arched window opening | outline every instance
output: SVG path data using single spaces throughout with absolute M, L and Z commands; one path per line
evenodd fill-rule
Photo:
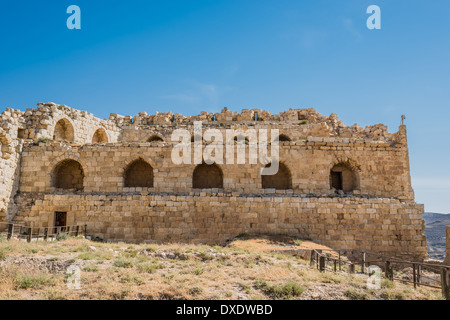
M 348 165 L 344 163 L 340 163 L 332 167 L 330 171 L 330 187 L 336 190 L 336 191 L 351 192 L 356 189 L 357 189 L 358 185 L 357 176 L 353 169 Z
M 54 188 L 65 189 L 70 189 L 83 190 L 84 171 L 80 163 L 74 160 L 63 160 L 54 167 L 53 174 L 52 185 Z
M 138 159 L 129 164 L 125 170 L 124 177 L 124 187 L 135 187 L 152 188 L 153 186 L 154 175 L 153 174 L 153 169 L 151 165 L 142 159 Z
M 209 165 L 205 163 L 198 165 L 195 169 L 193 173 L 193 188 L 199 189 L 223 188 L 223 174 L 221 169 L 215 164 Z
M 106 132 L 103 128 L 97 129 L 93 136 L 92 141 L 92 143 L 106 143 L 108 142 L 108 138 Z
M 268 189 L 285 190 L 292 189 L 292 180 L 290 171 L 287 166 L 282 163 L 279 163 L 279 169 L 277 173 L 273 175 L 262 175 L 262 189 Z M 271 166 L 271 163 L 265 166 L 267 168 Z
M 55 126 L 53 138 L 53 140 L 58 141 L 64 141 L 73 142 L 74 140 L 74 129 L 71 123 L 66 119 L 60 119 Z
M 291 140 L 287 135 L 281 134 L 279 137 L 279 142 L 290 142 Z
M 164 140 L 162 138 L 157 135 L 154 135 L 150 137 L 147 141 L 148 142 L 163 142 Z

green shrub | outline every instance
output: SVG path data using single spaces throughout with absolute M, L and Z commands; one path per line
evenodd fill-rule
M 197 295 L 202 293 L 203 291 L 204 290 L 200 287 L 192 287 L 194 288 L 190 288 L 188 292 L 189 292 L 190 295 Z
M 126 268 L 130 268 L 134 267 L 134 264 L 132 260 L 124 258 L 119 258 L 114 261 L 114 265 L 115 267 Z
M 53 286 L 54 284 L 53 280 L 49 277 L 49 275 L 43 273 L 40 273 L 36 274 L 21 274 L 17 275 L 15 280 L 16 284 L 16 288 L 21 289 L 27 289 L 31 288 L 36 289 L 41 288 L 45 286 Z
M 56 240 L 59 241 L 67 240 L 70 237 L 68 233 L 60 233 L 56 236 Z
M 47 138 L 43 137 L 45 138 L 40 138 L 38 141 L 38 143 L 45 143 L 52 142 L 53 140 L 49 138 Z
M 266 295 L 272 299 L 291 299 L 300 296 L 304 292 L 304 288 L 303 288 L 295 283 L 289 282 L 283 285 L 270 285 L 266 283 L 268 282 L 262 281 L 257 281 L 253 284 L 255 288 L 260 290 Z
M 369 296 L 367 293 L 363 292 L 358 292 L 354 290 L 349 289 L 344 292 L 344 296 L 345 296 L 351 299 L 358 300 L 369 300 Z
M 203 274 L 204 270 L 199 268 L 197 270 L 196 268 L 193 272 L 193 274 L 198 275 L 199 275 Z
M 89 266 L 85 266 L 83 269 L 83 271 L 90 272 L 97 272 L 98 270 L 98 266 L 96 265 L 87 265 Z
M 148 263 L 142 263 L 137 265 L 138 270 L 143 273 L 154 273 L 159 269 L 163 269 L 166 267 L 162 264 Z

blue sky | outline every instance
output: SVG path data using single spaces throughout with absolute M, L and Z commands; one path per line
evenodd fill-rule
M 105 119 L 112 112 L 131 116 L 139 112 L 171 111 L 191 115 L 204 111 L 220 111 L 224 106 L 234 111 L 255 107 L 277 113 L 288 108 L 315 108 L 324 115 L 335 112 L 348 126 L 358 122 L 362 126 L 380 123 L 388 125 L 390 133 L 397 131 L 401 114 L 407 115 L 412 180 L 417 202 L 424 203 L 427 211 L 450 213 L 450 171 L 448 167 L 450 152 L 450 0 L 347 0 L 269 1 L 261 0 L 147 1 L 129 0 L 125 1 L 43 0 L 37 1 L 3 0 L 0 5 L 0 112 L 9 107 L 23 109 L 35 107 L 37 102 L 54 102 L 89 111 Z M 382 30 L 368 30 L 366 8 L 373 4 L 381 6 Z M 73 3 L 81 8 L 82 30 L 67 30 L 67 7 Z

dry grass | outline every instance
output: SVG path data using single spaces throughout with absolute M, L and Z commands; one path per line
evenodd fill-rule
M 299 247 L 310 246 L 310 242 L 293 239 L 239 239 L 227 247 L 179 244 L 155 245 L 131 245 L 123 243 L 103 243 L 93 242 L 80 238 L 70 238 L 63 241 L 30 243 L 0 240 L 0 299 L 112 299 L 116 300 L 131 299 L 442 299 L 438 290 L 422 288 L 415 290 L 410 286 L 384 281 L 381 290 L 367 290 L 365 276 L 350 276 L 346 274 L 322 273 L 308 267 L 307 262 L 289 254 L 271 252 L 270 249 L 291 245 Z M 79 266 L 81 270 L 81 290 L 68 290 L 66 283 L 68 277 L 65 273 L 65 267 L 72 264 Z

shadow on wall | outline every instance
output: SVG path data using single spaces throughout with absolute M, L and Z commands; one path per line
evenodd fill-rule
M 74 140 L 74 129 L 72 124 L 66 119 L 60 119 L 55 126 L 53 138 L 53 140 L 58 141 L 64 141 L 73 142 Z
M 98 128 L 100 129 L 97 129 L 93 136 L 92 141 L 92 143 L 106 143 L 108 142 L 108 138 L 106 132 L 103 128 Z

